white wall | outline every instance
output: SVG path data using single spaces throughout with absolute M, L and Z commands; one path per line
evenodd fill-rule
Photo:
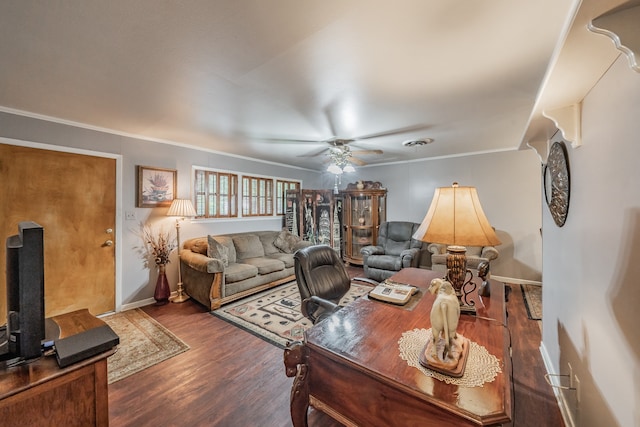
M 540 232 L 541 220 L 541 172 L 540 159 L 533 150 L 504 152 L 426 161 L 417 161 L 399 165 L 359 168 L 357 179 L 380 181 L 388 190 L 387 220 L 421 222 L 429 207 L 436 187 L 450 186 L 454 181 L 461 185 L 476 187 L 484 212 L 503 243 L 497 247 L 500 252 L 499 258 L 491 264 L 492 275 L 526 281 L 542 281 L 542 245 Z
M 638 162 L 640 158 L 640 74 L 631 70 L 625 57 L 621 56 L 583 101 L 582 124 L 583 145 L 577 149 L 569 148 L 571 186 L 570 205 L 566 224 L 561 228 L 557 228 L 546 208 L 543 214 L 543 283 L 543 353 L 555 373 L 568 374 L 567 362 L 571 364 L 580 382 L 580 401 L 577 405 L 575 391 L 564 391 L 564 397 L 577 426 L 640 426 L 640 328 L 637 321 L 640 298 L 640 170 Z
M 122 256 L 119 260 L 121 275 L 116 281 L 118 286 L 116 308 L 147 300 L 153 297 L 157 272 L 146 269 L 137 249 L 141 243 L 138 234 L 141 222 L 158 226 L 175 228 L 175 219 L 166 216 L 167 208 L 136 208 L 136 166 L 140 165 L 178 169 L 178 198 L 188 198 L 190 194 L 192 165 L 216 168 L 248 174 L 270 176 L 302 180 L 304 187 L 314 187 L 319 185 L 320 173 L 227 156 L 209 152 L 153 142 L 0 112 L 0 137 L 56 146 L 61 146 L 104 153 L 122 155 L 122 188 L 117 189 L 122 199 L 117 214 L 116 223 L 121 232 L 120 249 Z M 239 231 L 266 230 L 279 230 L 282 226 L 281 217 L 233 220 L 198 221 L 184 221 L 181 225 L 181 241 L 193 237 Z M 171 287 L 175 289 L 178 279 L 176 256 L 175 250 L 166 271 Z M 136 220 L 124 220 L 126 211 L 135 213 Z

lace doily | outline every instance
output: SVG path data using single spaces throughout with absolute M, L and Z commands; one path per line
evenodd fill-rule
M 474 342 L 470 341 L 469 353 L 464 374 L 459 378 L 451 377 L 431 370 L 422 366 L 419 361 L 420 354 L 423 350 L 425 345 L 431 337 L 431 328 L 427 329 L 416 329 L 404 332 L 398 342 L 400 354 L 400 357 L 408 363 L 408 365 L 418 369 L 426 375 L 437 379 L 446 383 L 468 387 L 481 387 L 484 383 L 493 381 L 498 373 L 502 372 L 498 358 L 488 352 L 486 348 Z

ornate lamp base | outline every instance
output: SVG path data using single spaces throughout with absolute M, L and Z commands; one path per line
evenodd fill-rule
M 472 301 L 468 301 L 468 295 L 475 290 L 476 286 L 472 281 L 473 273 L 466 268 L 466 247 L 453 245 L 447 247 L 447 257 L 446 261 L 447 271 L 447 276 L 444 278 L 451 283 L 460 302 L 460 307 L 461 313 L 470 314 L 476 314 L 476 309 Z

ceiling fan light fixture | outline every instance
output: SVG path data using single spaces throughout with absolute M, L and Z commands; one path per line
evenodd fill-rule
M 348 173 L 350 173 L 355 172 L 355 168 L 351 164 L 347 164 L 343 169 L 343 172 Z
M 332 173 L 338 175 L 343 173 L 343 171 L 339 166 L 334 163 L 332 163 L 328 166 L 327 171 Z

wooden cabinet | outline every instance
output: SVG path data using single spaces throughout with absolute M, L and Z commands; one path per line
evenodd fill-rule
M 286 194 L 285 219 L 285 227 L 291 232 L 315 244 L 327 244 L 340 254 L 341 242 L 341 222 L 342 200 L 334 195 L 332 190 L 303 190 L 288 190 Z
M 20 426 L 109 426 L 108 401 L 107 357 L 116 351 L 112 349 L 100 354 L 81 361 L 64 368 L 59 368 L 55 356 L 43 356 L 33 361 L 15 366 L 0 368 L 0 415 L 1 425 L 7 427 Z M 60 330 L 59 338 L 63 338 L 106 324 L 101 320 L 96 318 L 90 314 L 88 310 L 79 310 L 51 318 Z
M 362 256 L 360 251 L 364 246 L 377 244 L 377 239 L 380 223 L 386 221 L 386 196 L 387 190 L 378 182 L 366 181 L 355 183 L 350 183 L 345 190 L 341 191 L 341 195 L 343 202 L 343 212 L 342 219 L 344 231 L 342 252 L 344 261 L 348 264 L 363 265 Z

